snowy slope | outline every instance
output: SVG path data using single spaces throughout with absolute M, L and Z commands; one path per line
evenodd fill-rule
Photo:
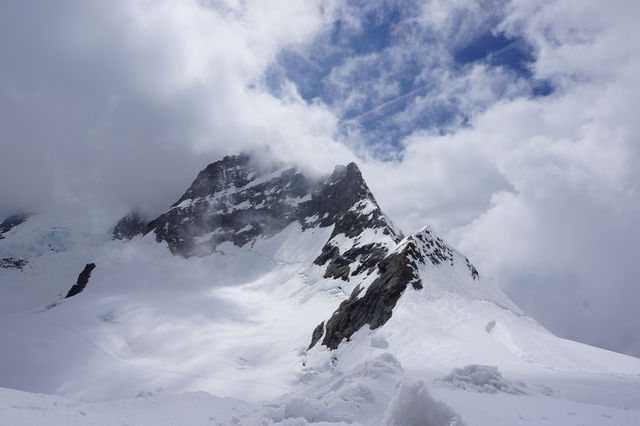
M 91 234 L 72 220 L 46 214 L 34 215 L 2 234 L 0 258 L 24 259 L 25 266 L 0 268 L 0 386 L 66 398 L 1 390 L 0 424 L 33 424 L 39 415 L 67 420 L 49 424 L 118 424 L 128 417 L 132 424 L 205 424 L 212 417 L 222 424 L 233 424 L 233 411 L 241 424 L 359 421 L 364 424 L 416 424 L 404 414 L 413 413 L 420 422 L 436 414 L 435 425 L 461 420 L 465 424 L 640 424 L 640 359 L 557 338 L 522 312 L 500 290 L 485 280 L 469 261 L 429 228 L 403 238 L 382 212 L 354 165 L 337 169 L 326 178 L 308 179 L 296 167 L 273 164 L 255 166 L 247 159 L 236 157 L 219 161 L 202 172 L 182 198 L 147 227 L 147 234 L 113 241 L 108 230 Z M 64 299 L 86 263 L 97 264 L 83 293 Z M 339 339 L 333 351 L 320 339 L 308 350 L 316 328 L 326 336 L 333 317 Z M 397 292 L 391 304 L 379 305 L 380 289 Z M 368 313 L 345 310 L 359 308 L 367 299 L 375 302 Z M 473 364 L 497 366 L 502 379 L 484 367 L 462 368 Z M 455 368 L 461 368 L 454 380 L 443 380 Z M 363 325 L 353 319 L 361 315 L 370 321 Z M 432 400 L 443 400 L 450 409 Z
M 66 426 L 81 425 L 270 425 L 337 425 L 356 424 L 417 425 L 484 425 L 497 424 L 520 425 L 636 425 L 640 419 L 637 409 L 621 408 L 595 403 L 584 403 L 539 393 L 521 394 L 480 392 L 449 388 L 437 383 L 428 384 L 409 375 L 392 356 L 387 354 L 362 363 L 349 371 L 315 380 L 312 386 L 265 403 L 253 403 L 230 398 L 220 398 L 204 392 L 172 394 L 161 389 L 140 394 L 134 399 L 88 403 L 75 401 L 51 395 L 28 393 L 0 387 L 0 426 L 41 424 Z M 618 387 L 616 397 L 622 397 L 623 388 Z

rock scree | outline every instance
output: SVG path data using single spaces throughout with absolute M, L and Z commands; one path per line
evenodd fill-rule
M 65 298 L 69 298 L 78 294 L 84 290 L 88 282 L 92 272 L 97 265 L 94 263 L 90 263 L 85 266 L 83 270 L 79 275 L 76 284 L 72 286 L 65 297 Z

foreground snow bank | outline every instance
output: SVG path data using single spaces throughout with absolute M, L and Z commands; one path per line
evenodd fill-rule
M 597 404 L 587 404 L 557 397 L 552 397 L 536 392 L 535 387 L 529 386 L 530 393 L 516 395 L 503 392 L 477 392 L 443 385 L 442 381 L 431 382 L 424 377 L 431 391 L 415 375 L 403 371 L 398 361 L 391 355 L 385 354 L 345 371 L 327 370 L 318 374 L 295 391 L 276 400 L 271 400 L 258 404 L 231 398 L 221 398 L 202 392 L 174 394 L 160 390 L 140 394 L 138 398 L 94 403 L 80 402 L 56 396 L 30 393 L 0 388 L 0 426 L 40 425 L 63 426 L 182 425 L 243 425 L 247 426 L 368 425 L 407 426 L 411 425 L 460 426 L 511 425 L 515 426 L 548 425 L 579 426 L 635 426 L 640 424 L 640 413 L 637 409 L 619 408 Z M 637 396 L 638 387 L 635 382 L 607 390 Z M 578 390 L 587 391 L 583 376 L 577 384 Z M 595 382 L 595 386 L 603 391 L 607 389 L 606 382 Z M 455 409 L 461 416 L 436 399 Z M 471 368 L 476 372 L 484 369 Z
M 39 424 L 72 426 L 77 425 L 176 425 L 180 424 L 199 425 L 279 425 L 283 426 L 330 425 L 345 425 L 350 424 L 408 426 L 415 425 L 438 426 L 462 426 L 459 416 L 446 405 L 431 398 L 424 383 L 407 379 L 399 362 L 391 354 L 383 354 L 377 358 L 363 363 L 348 372 L 328 371 L 299 391 L 282 397 L 277 401 L 261 405 L 231 398 L 220 398 L 203 392 L 171 394 L 160 391 L 146 394 L 134 399 L 94 403 L 83 403 L 51 395 L 36 394 L 0 388 L 0 425 L 17 426 Z
M 471 364 L 463 367 L 453 369 L 449 375 L 445 376 L 442 380 L 450 385 L 454 388 L 474 391 L 482 393 L 496 393 L 501 392 L 515 394 L 525 393 L 514 384 L 504 379 L 498 368 L 494 366 Z M 517 384 L 524 388 L 525 384 Z
M 458 415 L 451 409 L 443 403 L 435 400 L 431 397 L 423 381 L 404 381 L 397 386 L 397 389 L 388 406 L 384 416 L 384 424 L 391 426 L 409 426 L 413 425 L 436 426 L 464 426 Z
M 37 425 L 60 426 L 110 426 L 133 425 L 139 426 L 148 425 L 190 425 L 194 426 L 205 425 L 262 425 L 262 407 L 247 402 L 229 398 L 219 398 L 203 392 L 176 394 L 155 393 L 139 398 L 98 403 L 83 403 L 55 396 L 23 392 L 0 387 L 0 426 L 26 426 Z
M 318 422 L 335 423 L 340 422 L 370 424 L 381 424 L 397 426 L 423 425 L 430 426 L 441 426 L 462 425 L 458 415 L 446 405 L 431 398 L 424 383 L 420 381 L 414 382 L 406 378 L 400 362 L 390 354 L 386 353 L 365 362 L 346 372 L 335 371 L 326 373 L 326 377 L 318 376 L 307 389 L 298 394 L 285 396 L 282 404 L 267 415 L 273 422 L 288 424 L 314 424 Z M 289 423 L 294 420 L 298 423 Z

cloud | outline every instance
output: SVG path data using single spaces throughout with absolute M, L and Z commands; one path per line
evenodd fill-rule
M 269 80 L 275 93 L 278 89 L 278 82 L 293 81 L 304 99 L 310 102 L 319 100 L 329 106 L 340 119 L 339 125 L 340 135 L 351 148 L 375 153 L 380 158 L 387 158 L 401 147 L 401 140 L 417 129 L 453 131 L 468 120 L 472 114 L 485 108 L 497 99 L 530 95 L 540 83 L 531 80 L 528 64 L 534 60 L 529 47 L 518 34 L 507 34 L 498 28 L 504 9 L 505 1 L 459 2 L 450 5 L 443 2 L 402 2 L 387 0 L 374 2 L 338 2 L 332 12 L 333 21 L 319 31 L 309 43 L 283 50 L 270 69 Z
M 476 109 L 468 125 L 445 135 L 417 130 L 404 141 L 405 150 L 401 162 L 379 168 L 373 163 L 369 172 L 382 204 L 404 229 L 416 229 L 426 220 L 444 230 L 478 265 L 483 274 L 497 281 L 527 312 L 560 335 L 640 356 L 637 334 L 640 324 L 634 305 L 640 294 L 637 282 L 640 270 L 633 254 L 640 252 L 640 227 L 637 220 L 640 209 L 640 182 L 638 168 L 640 126 L 634 116 L 639 107 L 640 91 L 634 74 L 640 67 L 640 50 L 629 35 L 636 24 L 629 18 L 639 6 L 623 1 L 603 10 L 598 2 L 582 3 L 559 1 L 544 3 L 513 2 L 501 26 L 504 31 L 518 33 L 534 45 L 538 53 L 533 71 L 535 78 L 550 79 L 558 89 L 549 97 L 494 98 L 485 109 Z M 477 79 L 480 87 L 495 81 L 488 72 Z M 392 178 L 378 178 L 382 169 Z
M 195 1 L 159 1 L 84 2 L 68 0 L 54 4 L 42 4 L 37 11 L 22 2 L 3 2 L 0 20 L 0 41 L 4 65 L 0 70 L 0 137 L 3 141 L 3 166 L 0 172 L 0 213 L 7 214 L 16 209 L 39 210 L 53 206 L 89 209 L 101 226 L 133 206 L 157 213 L 174 201 L 205 165 L 223 155 L 269 143 L 278 155 L 296 159 L 314 154 L 316 165 L 328 167 L 330 157 L 345 156 L 346 149 L 332 140 L 336 125 L 333 115 L 320 105 L 309 105 L 300 98 L 292 85 L 280 99 L 268 94 L 261 85 L 264 70 L 281 48 L 305 41 L 325 22 L 321 5 L 309 2 L 292 5 L 283 2 L 225 3 L 199 3 Z

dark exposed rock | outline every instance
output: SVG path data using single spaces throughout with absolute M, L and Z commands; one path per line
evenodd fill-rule
M 312 334 L 312 339 L 310 344 L 308 348 L 308 350 L 315 346 L 317 342 L 321 339 L 324 333 L 324 326 L 325 324 L 323 320 L 316 328 L 315 328 Z
M 352 275 L 357 275 L 366 269 L 370 271 L 388 254 L 388 250 L 379 243 L 372 243 L 362 246 L 356 246 L 346 251 L 343 256 L 353 262 L 359 259 L 360 265 L 353 271 Z
M 340 256 L 338 248 L 329 242 L 324 246 L 321 255 L 313 262 L 321 266 L 330 261 L 324 276 L 326 278 L 339 278 L 349 282 L 349 275 L 357 275 L 364 271 L 372 271 L 375 267 L 387 254 L 388 250 L 379 243 L 372 243 L 360 246 L 355 246 L 346 251 Z M 350 265 L 357 262 L 358 264 L 352 273 L 350 269 Z
M 339 251 L 338 247 L 331 245 L 333 244 L 327 243 L 322 249 L 321 253 L 314 261 L 315 264 L 321 266 L 334 259 L 339 256 Z
M 172 251 L 185 257 L 210 254 L 218 244 L 229 241 L 240 247 L 253 240 L 259 235 L 267 237 L 274 235 L 294 221 L 301 219 L 305 196 L 308 200 L 314 184 L 294 167 L 288 167 L 280 163 L 257 164 L 247 155 L 226 157 L 203 170 L 182 197 L 169 210 L 148 225 L 147 232 L 155 231 L 157 241 L 166 241 Z
M 0 268 L 10 269 L 19 269 L 22 271 L 28 262 L 24 259 L 17 258 L 11 257 L 7 257 L 9 258 L 4 258 L 0 259 Z
M 425 255 L 430 259 L 433 265 L 438 265 L 446 262 L 453 265 L 454 259 L 453 251 L 448 247 L 440 237 L 433 237 L 428 229 L 421 233 L 416 234 L 416 237 L 426 245 Z
M 186 257 L 207 255 L 215 251 L 217 245 L 228 241 L 240 247 L 260 236 L 271 237 L 293 222 L 298 221 L 303 228 L 334 226 L 331 238 L 341 233 L 351 238 L 358 236 L 366 228 L 380 228 L 396 241 L 401 237 L 390 227 L 363 179 L 355 163 L 344 166 L 337 166 L 330 176 L 317 179 L 310 179 L 295 167 L 272 161 L 259 161 L 246 154 L 229 156 L 208 166 L 200 172 L 189 188 L 170 209 L 147 226 L 147 232 L 155 232 L 157 242 L 166 241 L 172 252 Z M 355 261 L 367 262 L 367 267 L 353 265 L 359 272 L 374 266 L 372 259 L 385 257 L 381 253 L 384 247 L 376 247 L 372 255 L 361 249 L 361 253 L 340 257 L 337 248 L 328 243 L 315 263 L 321 265 L 328 264 L 325 275 L 348 280 L 352 269 L 349 264 Z M 369 210 L 362 215 L 364 207 Z
M 356 164 L 352 163 L 346 166 L 337 166 L 325 185 L 311 200 L 308 214 L 314 213 L 321 218 L 318 223 L 321 226 L 335 225 L 329 240 L 314 263 L 320 265 L 330 262 L 323 277 L 339 278 L 348 281 L 350 275 L 356 275 L 366 270 L 371 270 L 383 258 L 387 255 L 388 250 L 380 244 L 373 243 L 362 245 L 356 244 L 344 253 L 340 254 L 336 246 L 332 244 L 332 239 L 341 234 L 348 238 L 357 238 L 365 229 L 379 229 L 394 242 L 398 242 L 402 237 L 388 222 L 367 186 Z M 357 263 L 352 272 L 350 265 Z
M 68 298 L 76 295 L 83 291 L 87 284 L 91 275 L 91 273 L 96 266 L 96 263 L 88 263 L 78 277 L 76 284 L 72 286 L 65 297 Z
M 230 188 L 232 186 L 239 188 L 250 182 L 252 169 L 249 165 L 250 157 L 244 153 L 237 156 L 226 156 L 221 160 L 209 165 L 199 173 L 191 185 L 179 200 L 171 206 L 175 207 L 186 200 L 199 198 L 208 196 Z
M 0 239 L 6 238 L 2 235 L 10 231 L 10 230 L 26 221 L 30 215 L 26 213 L 21 213 L 13 215 L 6 218 L 0 225 Z
M 465 258 L 467 267 L 469 268 L 472 278 L 472 279 L 477 280 L 479 279 L 479 274 L 475 267 L 470 262 L 467 258 Z
M 341 256 L 338 256 L 332 260 L 327 267 L 323 278 L 331 278 L 342 279 L 348 282 L 350 273 L 350 267 L 351 261 Z
M 313 196 L 311 201 L 305 206 L 307 215 L 317 214 L 320 219 L 316 222 L 310 222 L 308 226 L 313 226 L 317 223 L 321 226 L 328 226 L 336 224 L 330 239 L 339 234 L 343 234 L 350 238 L 356 237 L 366 229 L 382 229 L 384 233 L 389 235 L 398 242 L 401 238 L 388 223 L 365 182 L 356 164 L 350 163 L 346 166 L 336 166 L 333 173 Z M 374 204 L 374 208 L 366 214 L 362 214 L 361 210 L 357 208 L 359 203 L 364 203 L 368 201 Z
M 360 264 L 362 268 L 370 264 L 377 266 L 378 277 L 365 289 L 358 283 L 349 298 L 341 303 L 326 324 L 322 344 L 335 350 L 344 339 L 349 340 L 354 333 L 367 324 L 372 330 L 381 327 L 392 317 L 393 310 L 402 294 L 409 286 L 416 291 L 424 288 L 420 275 L 420 268 L 429 267 L 450 267 L 463 259 L 471 272 L 471 278 L 475 280 L 479 279 L 478 272 L 468 260 L 458 254 L 430 229 L 426 228 L 419 232 L 408 237 L 390 254 L 381 259 L 385 250 L 375 250 L 380 248 L 363 246 L 365 255 L 370 257 Z M 348 251 L 341 255 L 335 255 L 334 250 L 327 250 L 324 254 L 323 260 L 333 262 L 343 262 L 343 258 L 348 260 L 360 255 L 360 251 L 356 248 Z
M 120 240 L 129 240 L 138 235 L 142 235 L 146 231 L 148 222 L 137 212 L 133 211 L 120 219 L 116 224 L 112 230 L 112 238 Z
M 418 251 L 414 243 L 409 242 L 401 252 L 391 254 L 378 263 L 378 267 L 380 274 L 367 289 L 363 296 L 359 297 L 363 289 L 358 285 L 354 290 L 350 298 L 342 302 L 336 311 L 327 322 L 324 337 L 322 344 L 332 349 L 336 349 L 343 339 L 349 340 L 354 333 L 367 324 L 373 329 L 379 328 L 391 318 L 393 309 L 401 295 L 410 283 L 416 289 L 422 288 L 414 260 Z

